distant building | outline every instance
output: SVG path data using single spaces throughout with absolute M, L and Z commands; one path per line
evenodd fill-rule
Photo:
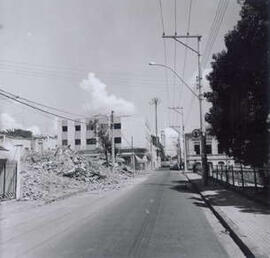
M 208 135 L 206 137 L 206 146 L 207 160 L 210 168 L 217 165 L 234 165 L 235 163 L 236 162 L 232 159 L 234 158 L 229 157 L 221 150 L 220 145 L 215 137 Z M 201 149 L 200 136 L 195 135 L 191 133 L 186 133 L 185 136 L 186 153 L 187 157 L 187 168 L 189 169 L 193 169 L 195 165 L 195 167 L 201 167 Z
M 166 143 L 166 137 L 165 132 L 163 129 L 161 132 L 161 143 L 165 149 Z
M 97 134 L 93 125 L 91 125 L 91 121 L 96 119 L 98 126 L 109 130 L 110 124 L 109 117 L 105 116 L 101 116 L 101 117 L 81 119 L 76 121 L 76 122 L 68 120 L 63 120 L 59 123 L 58 132 L 58 142 L 59 146 L 66 146 L 70 145 L 71 149 L 76 150 L 94 150 L 100 147 L 100 140 Z M 114 117 L 114 136 L 115 148 L 121 148 L 122 139 L 121 134 L 121 121 L 120 117 Z
M 148 148 L 151 161 L 151 169 L 155 169 L 161 167 L 161 147 L 162 145 L 159 140 L 159 137 L 152 135 L 151 130 L 149 126 L 146 121 L 145 126 L 145 130 L 146 148 L 147 150 Z
M 57 148 L 57 137 L 55 136 L 43 136 L 27 138 L 22 137 L 18 136 L 11 136 L 3 134 L 0 134 L 0 145 L 1 145 L 5 148 L 12 151 L 17 146 L 21 146 L 21 154 L 23 155 L 28 153 L 29 151 L 40 152 L 51 150 Z
M 134 164 L 136 170 L 141 170 L 150 169 L 151 167 L 151 156 L 149 152 L 146 148 L 122 148 L 119 152 L 117 156 L 123 159 L 126 165 L 131 166 L 129 167 L 134 168 Z

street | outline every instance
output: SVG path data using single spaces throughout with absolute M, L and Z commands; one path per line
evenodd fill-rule
M 68 199 L 58 203 L 54 203 L 50 208 L 46 216 L 33 216 L 29 226 L 35 225 L 35 221 L 39 221 L 35 226 L 20 236 L 16 237 L 3 245 L 3 257 L 125 257 L 229 257 L 218 240 L 216 235 L 203 212 L 204 206 L 194 195 L 190 187 L 186 188 L 184 183 L 186 179 L 184 175 L 176 171 L 154 171 L 148 178 L 129 189 L 120 190 L 116 197 L 108 196 L 105 206 L 97 208 L 96 202 L 87 204 L 87 199 L 81 199 L 77 196 L 76 212 L 70 212 L 66 214 L 67 208 L 62 205 L 69 205 Z M 75 197 L 70 204 L 74 206 Z M 98 203 L 102 203 L 102 198 Z

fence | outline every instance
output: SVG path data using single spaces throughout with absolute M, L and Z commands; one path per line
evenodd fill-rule
M 267 180 L 269 176 L 269 169 L 261 169 L 249 168 L 241 166 L 237 167 L 229 166 L 225 166 L 219 165 L 209 170 L 209 178 L 213 180 L 215 182 L 217 182 L 243 190 L 249 188 L 249 189 L 253 189 L 257 191 L 263 189 L 266 184 Z
M 16 194 L 17 176 L 17 162 L 15 161 L 9 161 L 2 159 L 0 159 L 0 201 L 4 200 L 16 198 Z

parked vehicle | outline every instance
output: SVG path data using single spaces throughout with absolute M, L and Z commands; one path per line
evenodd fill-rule
M 180 167 L 178 163 L 172 163 L 170 166 L 170 170 L 180 170 Z

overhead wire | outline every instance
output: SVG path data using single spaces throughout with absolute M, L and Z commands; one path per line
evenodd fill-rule
M 163 33 L 165 32 L 165 27 L 163 13 L 162 4 L 162 0 L 159 0 L 160 14 L 161 21 L 162 25 Z
M 31 69 L 24 67 L 13 65 L 0 64 L 0 72 L 14 72 L 15 74 L 24 75 L 29 75 L 32 77 L 56 78 L 57 77 L 61 79 L 77 79 L 81 80 L 81 78 L 86 74 L 67 75 L 63 74 L 63 75 L 56 73 L 58 72 L 52 73 L 48 73 L 45 71 L 37 71 L 31 68 Z M 164 81 L 163 80 L 159 80 L 149 77 L 145 77 L 141 76 L 141 77 L 136 76 L 131 80 L 134 81 L 143 83 L 156 84 L 154 85 L 159 84 L 164 85 Z M 121 76 L 114 74 L 115 75 L 111 74 L 112 75 L 103 75 L 102 78 L 108 80 L 112 81 L 117 80 L 117 82 L 130 82 L 130 75 L 125 76 Z
M 175 37 L 177 34 L 177 4 L 176 0 L 174 2 L 174 23 Z M 173 107 L 177 106 L 176 105 L 176 76 L 174 73 L 173 78 L 173 82 L 174 86 L 173 93 Z M 174 49 L 173 66 L 175 72 L 176 70 L 176 66 L 177 50 L 176 41 L 174 41 Z M 177 119 L 177 115 L 173 112 L 173 120 L 172 122 L 173 126 L 175 124 Z
M 228 6 L 228 0 L 219 0 L 219 1 L 214 18 L 212 23 L 210 29 L 206 45 L 205 46 L 202 56 L 202 68 L 204 69 L 207 63 L 212 50 L 214 44 L 219 32 L 222 23 Z M 186 117 L 185 124 L 187 124 L 189 120 L 191 111 L 191 108 L 194 102 L 194 97 L 192 97 L 189 107 L 187 116 Z
M 218 8 L 219 12 L 217 13 L 213 22 L 210 29 L 210 35 L 207 42 L 206 47 L 204 50 L 202 60 L 202 66 L 204 69 L 206 65 L 212 52 L 212 49 L 214 45 L 220 29 L 226 12 L 229 4 L 229 1 L 227 0 L 220 0 L 219 3 Z M 215 21 L 216 18 L 216 23 Z
M 39 106 L 47 108 L 58 112 L 67 114 L 80 117 L 85 117 L 85 115 L 69 112 L 58 108 L 47 105 L 34 101 L 28 99 L 23 97 L 20 97 L 10 92 L 6 91 L 2 89 L 0 89 L 0 92 L 11 95 L 12 96 L 17 99 L 21 99 L 22 100 Z
M 29 117 L 29 107 L 22 105 L 20 105 L 19 112 L 17 112 L 14 114 L 14 112 L 12 112 L 12 114 L 17 116 L 18 116 L 19 114 L 22 119 L 22 123 L 23 127 L 28 128 L 25 125 L 24 117 L 25 113 L 25 110 L 28 109 L 28 111 L 27 113 Z M 43 116 L 45 118 L 57 123 L 61 122 L 55 117 L 41 112 L 40 111 L 38 115 Z M 4 101 L 9 104 L 13 104 L 14 106 L 14 101 L 10 99 L 0 95 L 1 101 Z M 45 125 L 47 129 L 47 133 L 48 132 L 51 126 L 51 124 L 46 123 Z M 34 112 L 36 111 L 34 110 L 33 110 Z
M 193 0 L 189 0 L 188 11 L 188 18 L 187 22 L 186 35 L 188 36 L 190 32 L 191 22 L 192 6 Z M 182 73 L 182 77 L 184 81 L 185 79 L 185 75 L 187 59 L 188 54 L 187 47 L 185 47 L 184 54 L 183 64 Z M 184 87 L 184 85 L 182 85 L 181 89 L 180 87 L 179 98 L 179 103 L 181 103 L 183 89 Z M 185 43 L 187 46 L 188 42 L 188 38 L 187 37 Z
M 54 113 L 40 108 L 32 105 L 32 104 L 27 103 L 23 101 L 21 101 L 19 96 L 15 97 L 12 96 L 2 92 L 0 92 L 0 95 L 12 100 L 28 107 L 43 113 L 56 117 L 67 120 L 84 124 L 88 124 L 84 122 L 79 120 L 72 119 L 72 118 L 57 114 Z
M 166 91 L 166 100 L 167 106 L 169 106 L 170 100 L 169 88 L 168 75 L 168 71 L 166 70 L 163 72 L 165 73 Z M 165 28 L 164 17 L 162 4 L 162 0 L 159 0 L 160 14 L 161 23 L 162 29 L 162 35 L 165 35 Z M 165 38 L 163 38 L 163 44 L 164 62 L 166 66 L 168 64 L 167 51 L 167 47 Z M 166 117 L 166 126 L 170 123 L 170 119 L 168 115 L 168 110 L 166 109 L 165 113 L 167 114 Z

